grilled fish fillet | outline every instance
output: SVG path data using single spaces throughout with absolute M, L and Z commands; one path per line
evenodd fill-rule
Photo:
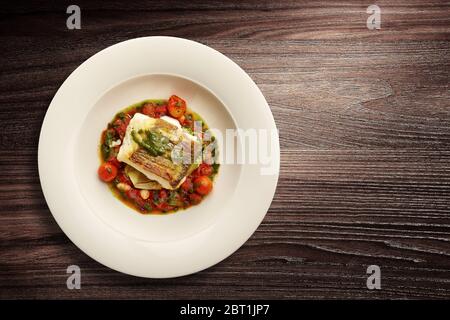
M 184 145 L 191 144 L 191 150 L 195 150 L 194 145 L 201 149 L 201 143 L 193 136 L 189 134 L 179 126 L 175 119 L 164 117 L 158 119 L 149 117 L 140 113 L 136 113 L 131 120 L 127 128 L 125 136 L 117 157 L 118 160 L 126 163 L 143 174 L 149 179 L 158 182 L 163 188 L 170 189 L 176 189 L 183 183 L 186 177 L 198 166 L 192 157 L 191 163 L 176 162 L 172 161 L 171 153 L 174 148 L 180 144 Z M 164 136 L 167 143 L 164 147 L 166 151 L 162 154 L 152 154 L 148 150 L 137 143 L 133 137 L 133 132 L 149 131 Z

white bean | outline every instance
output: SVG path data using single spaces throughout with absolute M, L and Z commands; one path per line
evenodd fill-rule
M 145 200 L 149 198 L 150 194 L 148 190 L 140 190 L 140 194 L 141 198 Z
M 131 188 L 132 187 L 125 183 L 118 183 L 116 186 L 118 189 L 125 192 L 130 190 Z
M 113 147 L 121 145 L 122 141 L 119 139 L 115 141 L 113 141 L 110 143 L 110 147 Z

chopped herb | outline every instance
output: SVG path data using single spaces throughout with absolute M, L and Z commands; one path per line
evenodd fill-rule
M 109 159 L 111 150 L 110 147 L 104 144 L 102 144 L 101 149 L 102 157 L 104 161 L 107 161 Z
M 156 205 L 158 205 L 160 202 L 159 196 L 157 192 L 154 192 L 153 195 L 153 203 Z
M 101 147 L 101 151 L 102 155 L 104 161 L 106 161 L 110 158 L 111 154 L 111 150 L 110 146 L 111 144 L 114 140 L 114 134 L 112 131 L 108 130 L 106 130 L 104 141 Z
M 183 204 L 181 200 L 180 195 L 175 191 L 171 191 L 169 195 L 168 202 L 169 205 L 174 206 L 182 206 Z
M 147 151 L 153 156 L 159 156 L 164 154 L 168 150 L 169 146 L 169 139 L 160 133 L 153 131 L 147 130 L 145 131 L 141 129 L 137 133 L 133 129 L 131 133 L 133 139 L 136 143 Z

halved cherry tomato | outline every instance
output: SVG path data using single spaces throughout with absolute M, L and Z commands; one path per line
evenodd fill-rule
M 98 174 L 101 180 L 102 180 L 105 182 L 111 182 L 117 175 L 117 167 L 110 163 L 106 162 L 101 165 L 98 170 Z
M 182 99 L 175 95 L 173 95 L 169 98 L 168 105 L 168 109 L 169 115 L 175 118 L 180 118 L 185 114 L 186 110 L 186 102 Z
M 204 163 L 202 163 L 197 170 L 198 170 L 199 175 L 208 176 L 209 176 L 213 173 L 213 169 L 211 165 Z
M 193 194 L 189 194 L 189 199 L 191 203 L 195 205 L 201 202 L 202 198 L 201 196 L 195 193 L 191 193 Z
M 212 189 L 212 181 L 206 176 L 200 176 L 194 179 L 194 189 L 197 193 L 201 195 L 205 195 L 209 193 Z

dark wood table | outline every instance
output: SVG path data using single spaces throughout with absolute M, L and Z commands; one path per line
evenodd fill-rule
M 368 1 L 256 1 L 242 2 L 110 1 L 102 3 L 75 1 L 81 8 L 81 30 L 68 30 L 66 8 L 71 3 L 36 1 L 25 3 L 12 1 L 1 5 L 0 108 L 0 298 L 237 298 L 305 298 L 309 299 L 324 298 L 450 298 L 450 3 L 442 1 L 386 1 L 375 1 L 381 7 L 381 30 L 369 30 L 366 26 Z M 79 64 L 98 51 L 123 40 L 150 35 L 171 35 L 199 41 L 224 53 L 246 70 L 263 92 L 271 108 L 280 131 L 281 155 L 281 173 L 276 194 L 266 218 L 250 240 L 226 260 L 198 274 L 174 279 L 160 280 L 136 278 L 110 270 L 91 259 L 70 242 L 55 222 L 45 202 L 38 179 L 37 150 L 40 128 L 49 103 L 63 81 Z M 82 268 L 82 290 L 68 290 L 66 268 L 73 263 Z M 381 290 L 368 290 L 366 268 L 373 264 L 381 267 Z

